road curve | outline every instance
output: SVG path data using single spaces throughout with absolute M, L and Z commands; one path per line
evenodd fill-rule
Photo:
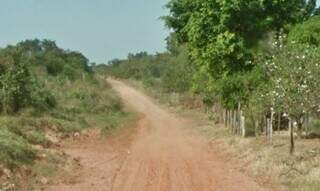
M 213 191 L 217 190 L 226 191 L 256 191 L 263 190 L 251 179 L 229 168 L 229 165 L 216 156 L 212 151 L 204 138 L 199 135 L 190 134 L 190 132 L 185 131 L 184 127 L 190 125 L 169 112 L 161 108 L 152 101 L 149 97 L 119 81 L 109 79 L 109 82 L 130 107 L 141 113 L 145 116 L 140 122 L 139 127 L 139 132 L 130 150 L 130 154 L 124 162 L 114 180 L 112 188 L 113 191 Z
M 234 169 L 232 165 L 217 155 L 219 148 L 213 149 L 209 145 L 206 139 L 194 132 L 187 131 L 185 127 L 189 127 L 195 124 L 189 121 L 176 116 L 154 103 L 151 98 L 120 81 L 112 79 L 107 80 L 118 93 L 128 107 L 143 115 L 142 119 L 138 123 L 134 137 L 129 139 L 130 144 L 124 146 L 122 143 L 130 138 L 121 139 L 118 143 L 108 140 L 99 140 L 91 139 L 74 143 L 66 147 L 66 152 L 74 157 L 79 157 L 82 168 L 73 174 L 77 180 L 69 182 L 63 181 L 59 184 L 43 189 L 51 191 L 263 191 L 268 189 L 260 187 L 254 180 Z

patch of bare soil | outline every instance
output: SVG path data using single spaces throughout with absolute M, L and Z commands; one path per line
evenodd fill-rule
M 42 189 L 52 191 L 145 191 L 216 191 L 253 191 L 268 190 L 261 187 L 252 179 L 241 173 L 231 164 L 224 158 L 218 154 L 219 149 L 213 149 L 205 138 L 195 132 L 186 130 L 186 128 L 196 124 L 176 116 L 155 104 L 150 98 L 121 82 L 109 79 L 109 81 L 126 103 L 128 107 L 144 116 L 134 125 L 138 128 L 124 128 L 122 132 L 110 138 L 102 138 L 97 134 L 93 133 L 92 135 L 69 142 L 63 145 L 67 154 L 71 155 L 79 160 L 80 166 L 72 171 L 72 178 L 61 176 L 58 183 Z

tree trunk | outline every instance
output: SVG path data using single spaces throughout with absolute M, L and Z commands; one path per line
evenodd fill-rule
M 268 135 L 268 122 L 266 114 L 264 117 L 264 132 L 267 137 Z
M 302 124 L 301 120 L 298 120 L 297 127 L 297 134 L 300 140 L 301 137 L 302 139 L 303 122 Z
M 229 110 L 226 110 L 226 126 L 228 129 L 229 125 Z
M 271 114 L 270 121 L 269 134 L 269 138 L 270 144 L 272 144 L 273 134 L 273 124 L 274 114 L 274 110 L 275 109 L 271 108 Z
M 292 123 L 291 118 L 289 118 L 289 123 L 290 137 L 290 154 L 293 154 L 294 152 L 295 147 L 294 140 L 294 132 L 293 128 L 294 130 Z
M 268 117 L 267 119 L 266 132 L 267 141 L 270 142 L 270 131 L 271 123 L 270 125 L 271 121 Z
M 240 133 L 239 132 L 239 126 L 237 122 L 237 110 L 234 110 L 233 117 L 233 121 L 234 127 L 236 131 L 236 134 Z

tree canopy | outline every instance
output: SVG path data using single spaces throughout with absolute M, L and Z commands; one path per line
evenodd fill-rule
M 235 0 L 230 1 L 212 0 L 172 0 L 166 5 L 170 12 L 169 16 L 163 17 L 168 27 L 174 30 L 180 43 L 188 43 L 190 56 L 192 60 L 197 66 L 200 73 L 206 72 L 209 76 L 210 84 L 230 84 L 230 79 L 237 79 L 241 73 L 250 72 L 254 67 L 253 63 L 254 55 L 253 49 L 258 45 L 259 40 L 261 40 L 270 32 L 280 33 L 280 30 L 288 30 L 290 26 L 303 21 L 312 16 L 315 10 L 316 4 L 315 0 L 307 1 L 302 0 L 282 1 L 273 0 L 268 1 L 252 0 L 254 1 Z M 230 98 L 234 95 L 241 94 L 236 88 L 226 90 L 226 86 L 215 85 L 216 90 L 222 99 Z M 230 96 L 225 96 L 228 91 Z M 241 98 L 238 102 L 242 102 Z

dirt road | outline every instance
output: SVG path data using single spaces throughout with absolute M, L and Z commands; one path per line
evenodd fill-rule
M 82 166 L 81 170 L 74 173 L 75 181 L 63 181 L 59 184 L 45 189 L 59 191 L 69 190 L 80 191 L 192 191 L 252 191 L 267 190 L 262 188 L 253 180 L 237 171 L 221 157 L 216 155 L 217 149 L 211 149 L 205 138 L 193 132 L 187 131 L 185 127 L 189 127 L 194 124 L 188 120 L 178 117 L 163 109 L 153 102 L 149 97 L 119 81 L 109 80 L 113 87 L 119 94 L 126 103 L 128 107 L 143 115 L 134 134 L 125 133 L 115 140 L 107 140 L 103 139 L 95 140 L 91 139 L 65 145 L 67 153 L 80 158 L 80 162 Z

